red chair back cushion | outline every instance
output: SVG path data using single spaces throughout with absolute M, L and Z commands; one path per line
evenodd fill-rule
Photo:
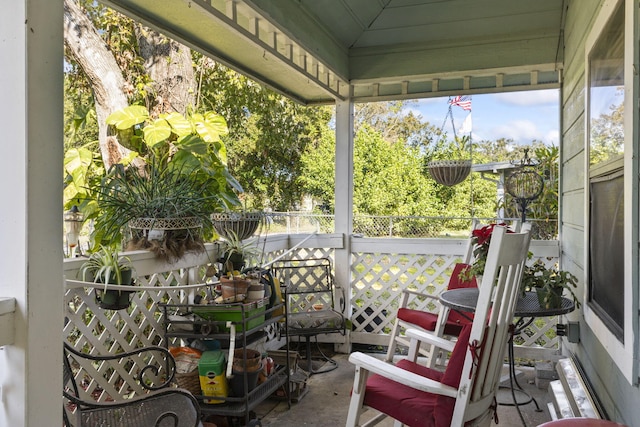
M 429 331 L 434 331 L 437 323 L 438 315 L 434 313 L 405 308 L 399 308 L 397 315 L 399 319 L 417 326 Z M 452 309 L 449 313 L 444 330 L 444 335 L 458 336 L 462 330 L 463 325 L 472 323 L 473 318 L 473 314 L 469 313 L 461 314 Z M 468 280 L 464 280 L 460 278 L 460 274 L 471 266 L 469 264 L 457 263 L 454 267 L 448 286 L 448 289 L 468 288 L 477 287 L 477 282 L 475 276 Z
M 453 387 L 458 388 L 460 383 L 464 364 L 468 349 L 469 339 L 471 331 L 471 324 L 464 326 L 462 331 L 459 336 L 444 373 L 441 380 L 442 383 Z M 438 395 L 436 399 L 436 409 L 434 413 L 435 427 L 443 427 L 450 426 L 455 404 L 455 398 Z
M 468 264 L 462 263 L 457 263 L 454 267 L 453 271 L 448 284 L 448 289 L 471 288 L 477 288 L 477 282 L 475 276 L 473 276 L 468 280 L 460 278 L 461 273 L 472 267 Z

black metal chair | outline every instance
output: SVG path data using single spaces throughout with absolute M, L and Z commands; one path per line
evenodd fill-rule
M 68 427 L 92 426 L 147 427 L 194 427 L 201 426 L 199 403 L 190 392 L 171 386 L 175 371 L 175 361 L 167 349 L 160 347 L 148 347 L 118 354 L 100 356 L 83 353 L 64 342 L 63 373 L 64 386 L 63 393 L 65 406 L 63 411 L 64 425 Z M 101 397 L 93 396 L 86 389 L 90 386 L 89 390 L 101 390 Z M 93 387 L 97 381 L 100 387 Z
M 344 315 L 344 295 L 340 296 L 340 310 L 336 308 L 336 292 L 331 263 L 328 258 L 300 260 L 279 260 L 272 264 L 273 276 L 277 278 L 283 290 L 286 310 L 286 332 L 289 337 L 295 336 L 304 337 L 306 344 L 305 350 L 306 364 L 306 371 L 311 375 L 326 372 L 337 368 L 337 362 L 324 354 L 318 345 L 319 356 L 315 358 L 327 363 L 315 370 L 312 364 L 311 337 L 316 337 L 321 334 L 340 333 L 345 336 L 346 330 L 346 323 Z

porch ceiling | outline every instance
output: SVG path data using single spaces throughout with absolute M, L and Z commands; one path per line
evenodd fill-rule
M 145 23 L 302 103 L 330 103 L 348 96 L 351 85 L 355 101 L 428 97 L 558 87 L 560 80 L 560 69 L 563 59 L 563 31 L 565 2 L 557 0 L 215 0 L 104 0 L 104 3 Z

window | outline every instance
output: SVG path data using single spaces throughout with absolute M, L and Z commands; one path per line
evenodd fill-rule
M 624 322 L 624 193 L 624 168 L 619 159 L 623 158 L 624 150 L 624 103 L 624 6 L 621 2 L 594 45 L 589 56 L 589 176 L 590 184 L 589 263 L 588 302 L 615 336 L 623 342 Z
M 630 261 L 638 255 L 630 233 L 633 222 L 638 222 L 637 201 L 633 196 L 633 184 L 631 178 L 636 167 L 632 160 L 632 118 L 631 88 L 636 80 L 630 71 L 632 64 L 631 45 L 625 50 L 625 27 L 629 27 L 625 14 L 625 1 L 612 1 L 604 4 L 586 41 L 585 68 L 587 85 L 586 100 L 586 161 L 585 191 L 587 203 L 585 229 L 585 263 L 586 303 L 584 309 L 585 320 L 598 339 L 630 383 L 637 383 L 636 353 L 634 336 L 637 323 L 632 314 L 634 303 L 633 280 L 637 267 Z

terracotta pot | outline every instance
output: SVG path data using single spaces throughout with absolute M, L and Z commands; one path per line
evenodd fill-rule
M 246 295 L 250 285 L 250 281 L 245 279 L 229 279 L 224 277 L 220 279 L 221 287 L 222 297 L 225 298 L 235 297 L 242 294 Z
M 237 372 L 254 372 L 261 369 L 261 354 L 256 350 L 250 349 L 246 349 L 246 362 L 243 355 L 245 350 L 241 348 L 234 351 L 233 370 Z

